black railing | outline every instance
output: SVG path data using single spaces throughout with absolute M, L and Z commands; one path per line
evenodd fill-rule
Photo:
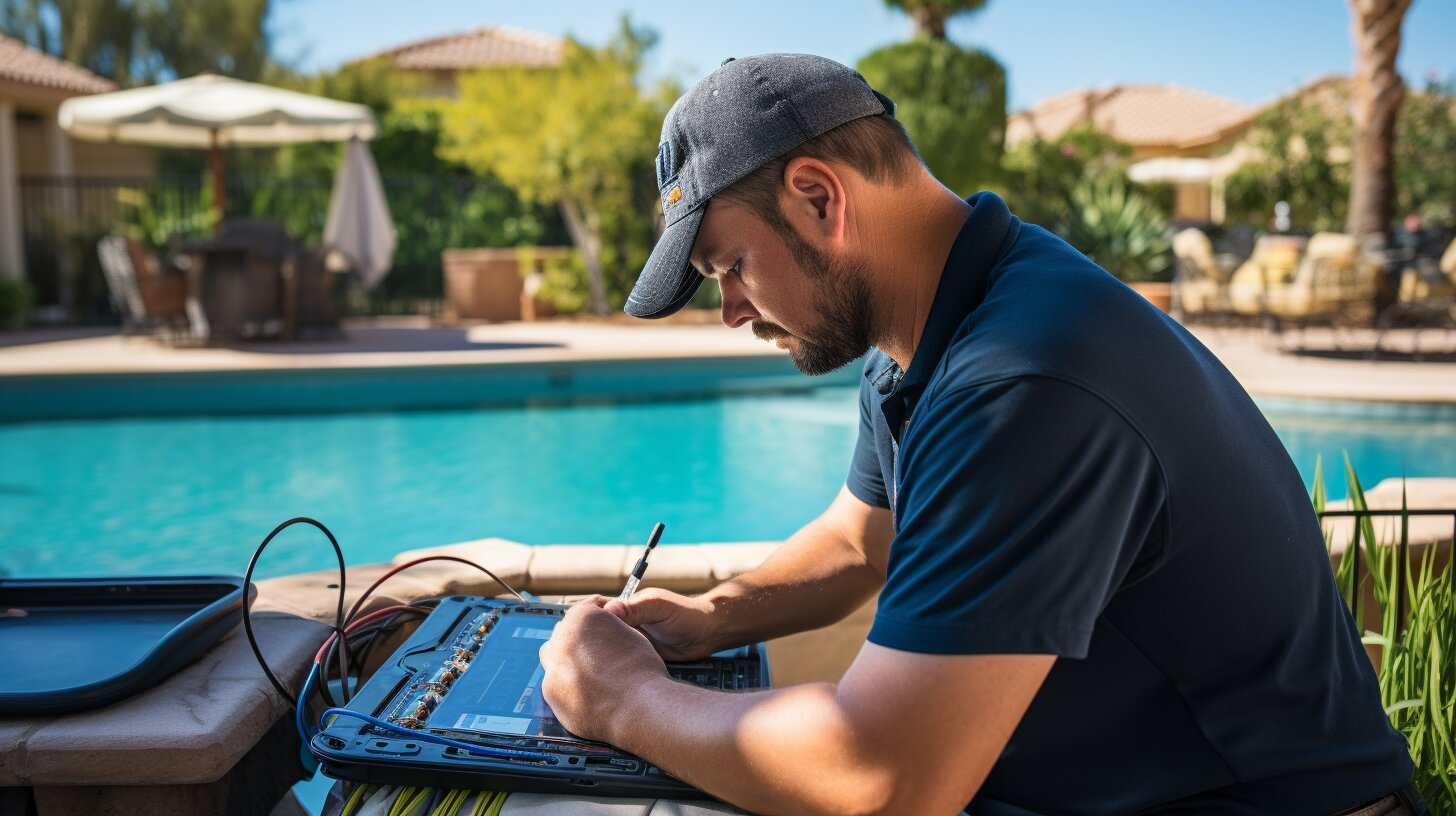
M 1350 602 L 1352 615 L 1359 621 L 1360 587 L 1361 582 L 1360 567 L 1361 542 L 1364 535 L 1362 522 L 1378 517 L 1395 517 L 1408 518 L 1450 516 L 1452 520 L 1452 540 L 1453 554 L 1456 554 L 1456 509 L 1398 509 L 1351 509 L 1325 510 L 1317 514 L 1322 521 L 1328 518 L 1350 518 L 1354 521 L 1351 539 L 1347 544 L 1348 557 L 1353 558 Z M 1404 584 L 1410 544 L 1408 535 L 1403 532 L 1395 543 L 1398 550 L 1395 591 L 1397 607 L 1397 621 L 1405 618 L 1405 591 Z M 1456 587 L 1456 566 L 1450 570 L 1451 581 Z
M 182 240 L 210 235 L 214 224 L 210 187 L 204 176 L 108 177 L 60 177 L 26 176 L 19 180 L 27 278 L 34 288 L 38 304 L 75 322 L 94 323 L 113 320 L 96 253 L 96 242 L 107 233 L 122 232 L 138 238 L 162 254 Z M 398 241 L 391 273 L 370 293 L 353 292 L 345 307 L 352 314 L 436 313 L 443 298 L 441 251 L 448 248 L 570 243 L 553 209 L 523 206 L 497 181 L 469 176 L 417 175 L 382 178 Z M 275 220 L 301 245 L 320 244 L 334 181 L 323 177 L 270 177 L 234 175 L 226 181 L 225 218 Z

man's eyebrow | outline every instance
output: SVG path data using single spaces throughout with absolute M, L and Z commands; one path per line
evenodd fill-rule
M 690 254 L 689 265 L 702 276 L 710 278 L 716 274 L 713 270 L 712 255 L 712 251 L 704 251 L 698 255 L 696 261 Z

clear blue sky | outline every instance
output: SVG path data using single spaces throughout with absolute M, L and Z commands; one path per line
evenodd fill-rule
M 1353 58 L 1348 7 L 1343 0 L 993 0 L 982 13 L 951 23 L 951 39 L 990 50 L 1008 69 L 1011 108 L 1019 108 L 1062 90 L 1121 82 L 1173 82 L 1254 104 L 1321 75 L 1350 72 Z M 482 0 L 276 0 L 271 25 L 279 54 L 308 70 L 332 68 L 351 59 L 400 44 L 489 25 L 507 24 L 599 43 L 615 33 L 621 13 L 656 30 L 661 38 L 648 71 L 691 84 L 726 57 L 774 51 L 812 52 L 850 64 L 877 47 L 909 37 L 909 21 L 877 0 L 737 0 L 730 2 L 635 0 L 537 0 L 530 2 Z M 1409 82 L 1420 86 L 1429 71 L 1445 77 L 1456 73 L 1456 0 L 1415 0 L 1406 20 L 1399 67 Z

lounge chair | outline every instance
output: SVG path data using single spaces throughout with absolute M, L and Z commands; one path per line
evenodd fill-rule
M 1309 241 L 1293 277 L 1284 285 L 1271 287 L 1266 294 L 1267 312 L 1282 323 L 1308 324 L 1314 322 L 1370 323 L 1381 267 L 1378 261 L 1364 253 L 1354 237 L 1339 233 L 1316 233 Z
M 1172 240 L 1175 259 L 1175 275 L 1173 283 L 1174 310 L 1180 317 L 1191 318 L 1229 313 L 1227 276 L 1215 256 L 1213 244 L 1206 234 L 1195 228 L 1188 228 L 1177 233 Z
M 1228 300 L 1233 311 L 1242 315 L 1257 317 L 1267 315 L 1268 293 L 1275 288 L 1287 285 L 1295 276 L 1307 239 L 1298 236 L 1280 235 L 1264 235 L 1256 241 L 1251 255 L 1231 276 L 1228 287 Z

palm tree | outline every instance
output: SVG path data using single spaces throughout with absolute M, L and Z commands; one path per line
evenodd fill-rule
M 1397 116 L 1405 91 L 1404 83 L 1395 68 L 1400 44 L 1402 22 L 1412 0 L 1349 0 L 1353 18 L 1352 32 L 1356 47 L 1356 63 L 1353 87 L 1353 108 L 1355 131 L 1351 188 L 1347 230 L 1365 242 L 1373 240 L 1384 242 L 1388 237 L 1394 199 L 1393 156 L 1394 134 Z
M 886 0 L 888 5 L 901 9 L 911 18 L 916 38 L 946 40 L 945 24 L 949 18 L 961 13 L 977 11 L 983 7 L 988 0 Z

